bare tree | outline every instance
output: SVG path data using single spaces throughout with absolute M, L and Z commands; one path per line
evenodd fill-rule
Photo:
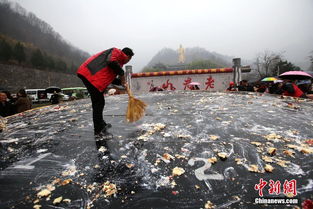
M 276 69 L 277 65 L 278 62 L 281 61 L 282 57 L 282 53 L 275 53 L 271 51 L 266 51 L 264 52 L 259 54 L 256 58 L 256 62 L 254 63 L 256 66 L 257 71 L 260 77 L 260 78 L 272 76 L 276 76 L 277 71 L 279 75 L 279 70 Z
M 313 71 L 313 51 L 310 52 L 311 55 L 309 57 L 311 63 L 309 69 L 311 71 Z

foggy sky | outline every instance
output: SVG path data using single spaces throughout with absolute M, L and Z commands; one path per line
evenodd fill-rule
M 306 70 L 309 66 L 309 54 L 313 49 L 313 0 L 174 0 L 71 0 L 14 0 L 23 7 L 53 27 L 62 37 L 73 45 L 91 54 L 112 47 L 122 48 L 128 46 L 134 50 L 135 55 L 129 64 L 134 66 L 134 72 L 140 71 L 158 51 L 165 47 L 177 49 L 181 43 L 184 47 L 201 47 L 211 51 L 248 60 L 253 60 L 257 54 L 268 50 L 276 52 L 284 52 L 284 56 L 287 60 L 296 64 Z

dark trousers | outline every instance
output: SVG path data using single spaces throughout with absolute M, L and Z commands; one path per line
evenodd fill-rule
M 82 80 L 88 91 L 91 97 L 92 106 L 93 112 L 93 116 L 94 130 L 95 134 L 99 133 L 104 127 L 106 123 L 105 122 L 103 119 L 103 110 L 105 105 L 105 101 L 104 97 L 103 92 L 101 92 L 95 87 L 85 78 L 82 76 L 78 74 L 78 77 Z

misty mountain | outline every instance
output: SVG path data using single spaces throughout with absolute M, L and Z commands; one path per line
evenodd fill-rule
M 63 60 L 69 65 L 74 65 L 79 66 L 89 55 L 89 54 L 73 46 L 68 42 L 63 39 L 61 35 L 54 31 L 54 29 L 47 23 L 38 18 L 32 13 L 28 12 L 23 8 L 19 4 L 10 2 L 6 0 L 0 0 L 0 33 L 13 39 L 26 43 L 30 43 L 41 50 L 53 56 L 59 57 Z
M 203 60 L 207 60 L 219 66 L 227 67 L 232 66 L 232 57 L 227 56 L 219 54 L 214 52 L 210 52 L 203 48 L 198 47 L 195 47 L 191 48 L 186 48 L 185 51 L 185 64 L 189 64 L 196 61 Z M 161 63 L 165 65 L 176 65 L 178 64 L 178 60 L 179 54 L 177 50 L 175 50 L 168 48 L 164 48 L 158 52 L 151 60 L 148 64 L 147 66 L 148 68 L 152 67 L 157 64 Z

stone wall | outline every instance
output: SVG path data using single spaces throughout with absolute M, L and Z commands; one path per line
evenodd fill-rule
M 35 88 L 45 89 L 49 86 L 57 86 L 61 88 L 70 87 L 75 87 L 84 86 L 80 79 L 74 74 L 68 74 L 53 72 L 49 72 L 36 69 L 19 66 L 11 65 L 0 64 L 0 87 L 8 90 L 14 93 L 23 87 L 28 89 Z
M 222 91 L 226 90 L 229 85 L 229 82 L 232 81 L 233 76 L 232 73 L 222 73 L 221 74 L 217 74 L 183 75 L 164 76 L 156 77 L 152 77 L 132 78 L 132 90 L 135 92 L 148 92 L 152 86 L 167 87 L 167 90 L 189 90 L 187 83 L 190 82 L 195 82 L 200 83 L 199 90 L 216 91 Z
M 173 71 L 165 72 L 137 73 L 132 74 L 132 78 L 131 82 L 132 90 L 139 93 L 149 92 L 152 87 L 158 87 L 167 90 L 190 90 L 188 84 L 194 82 L 199 83 L 200 90 L 213 91 L 222 91 L 226 90 L 233 78 L 233 68 L 225 68 L 223 69 L 216 69 L 194 70 Z

